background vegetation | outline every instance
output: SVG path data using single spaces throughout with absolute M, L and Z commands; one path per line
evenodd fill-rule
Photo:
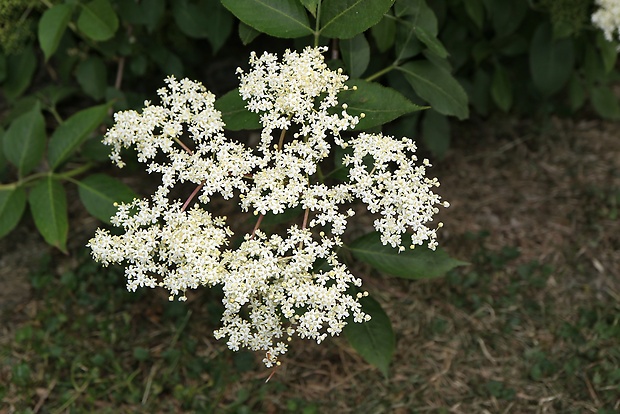
M 56 1 L 10 0 L 0 4 L 0 114 L 0 236 L 4 236 L 3 252 L 37 248 L 44 257 L 27 279 L 32 295 L 2 312 L 8 322 L 2 340 L 0 399 L 6 412 L 328 412 L 335 411 L 378 412 L 618 412 L 620 315 L 616 255 L 599 266 L 583 251 L 618 251 L 617 210 L 620 203 L 617 160 L 605 158 L 609 168 L 592 180 L 580 180 L 583 164 L 536 159 L 532 154 L 559 153 L 568 136 L 567 152 L 588 153 L 551 119 L 619 119 L 617 49 L 589 21 L 594 6 L 591 0 L 532 1 L 512 0 L 373 1 L 315 0 L 242 1 L 212 0 L 128 0 Z M 150 185 L 133 164 L 121 175 L 111 167 L 100 141 L 116 110 L 141 107 L 144 99 L 152 99 L 167 74 L 199 80 L 220 98 L 236 88 L 235 67 L 245 65 L 250 51 L 297 49 L 315 43 L 329 45 L 330 66 L 343 67 L 358 84 L 389 87 L 373 96 L 376 112 L 363 127 L 416 138 L 433 159 L 445 159 L 438 172 L 472 187 L 485 181 L 466 168 L 449 169 L 461 159 L 489 159 L 488 153 L 501 154 L 476 173 L 496 177 L 509 163 L 505 151 L 526 148 L 510 176 L 533 170 L 530 179 L 549 180 L 556 172 L 543 166 L 556 166 L 573 187 L 552 201 L 568 205 L 576 199 L 579 212 L 567 213 L 569 245 L 558 243 L 559 260 L 548 254 L 536 254 L 494 233 L 492 223 L 469 229 L 470 217 L 457 214 L 450 231 L 449 212 L 444 218 L 448 252 L 472 266 L 450 271 L 445 278 L 416 282 L 385 278 L 359 260 L 356 270 L 373 289 L 395 327 L 396 347 L 387 379 L 357 356 L 341 338 L 319 348 L 309 344 L 294 352 L 270 382 L 252 353 L 231 353 L 211 338 L 219 319 L 218 292 L 199 292 L 186 304 L 171 303 L 152 292 L 126 293 L 121 269 L 96 267 L 83 247 L 96 224 L 92 216 L 105 222 L 113 212 L 112 201 L 130 200 Z M 240 102 L 219 99 L 232 133 L 243 134 L 252 121 L 234 116 Z M 591 153 L 595 160 L 605 153 L 618 154 L 613 137 Z M 31 234 L 38 232 L 55 250 L 42 249 Z

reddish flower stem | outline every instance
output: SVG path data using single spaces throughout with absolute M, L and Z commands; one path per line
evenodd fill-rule
M 203 187 L 206 180 L 203 180 L 190 195 L 184 204 L 181 209 L 181 211 L 185 211 L 188 206 L 193 198 L 194 198 L 201 188 Z
M 264 217 L 263 213 L 262 215 L 261 213 L 258 217 L 257 221 L 252 232 L 251 237 L 252 238 L 253 238 L 256 232 L 259 228 L 262 221 Z

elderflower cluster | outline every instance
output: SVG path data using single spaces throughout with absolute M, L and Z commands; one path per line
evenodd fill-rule
M 224 294 L 222 325 L 215 333 L 216 339 L 225 338 L 230 349 L 246 348 L 265 352 L 264 364 L 270 368 L 286 350 L 293 335 L 321 342 L 327 337 L 340 334 L 348 318 L 360 323 L 371 319 L 362 310 L 358 299 L 367 293 L 351 293 L 362 285 L 335 253 L 343 244 L 341 238 L 354 214 L 351 204 L 360 200 L 377 218 L 374 224 L 383 242 L 404 251 L 403 235 L 410 232 L 410 248 L 425 242 L 434 250 L 437 230 L 428 226 L 442 200 L 431 190 L 440 183 L 425 177 L 428 159 L 416 166 L 415 144 L 407 138 L 398 139 L 380 134 L 340 134 L 355 127 L 360 119 L 348 113 L 346 103 L 338 103 L 338 93 L 347 89 L 347 75 L 327 68 L 322 55 L 326 48 L 307 48 L 300 53 L 287 51 L 280 62 L 275 54 L 251 55 L 249 72 L 238 69 L 240 93 L 250 111 L 259 113 L 262 126 L 260 143 L 254 148 L 225 136 L 221 113 L 214 108 L 215 97 L 198 82 L 168 78 L 166 87 L 158 90 L 161 106 L 146 102 L 142 112 L 128 111 L 115 114 L 115 124 L 107 133 L 103 142 L 112 147 L 111 159 L 122 168 L 121 151 L 133 147 L 149 173 L 161 175 L 161 183 L 150 198 L 119 205 L 111 223 L 121 231 L 98 230 L 89 243 L 94 259 L 105 265 L 124 262 L 128 289 L 133 291 L 139 287 L 162 287 L 170 291 L 170 299 L 186 300 L 185 291 L 203 286 L 221 286 Z M 257 216 L 254 228 L 248 228 L 238 247 L 231 247 L 233 234 L 226 216 L 218 216 L 206 210 L 213 195 L 238 203 L 239 210 Z M 338 145 L 344 155 L 335 162 L 349 168 L 349 180 L 339 183 L 324 183 L 318 165 L 333 152 Z M 265 214 L 280 214 L 296 207 L 302 214 L 270 235 L 260 227 Z M 186 200 L 176 200 L 177 186 L 185 187 Z
M 596 5 L 600 7 L 594 12 L 591 18 L 593 24 L 604 32 L 605 38 L 609 41 L 613 41 L 620 38 L 620 1 L 616 0 L 595 0 Z

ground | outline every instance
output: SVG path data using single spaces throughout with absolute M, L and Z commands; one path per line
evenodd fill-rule
M 454 257 L 473 263 L 440 279 L 413 282 L 380 275 L 361 264 L 354 269 L 389 314 L 397 339 L 396 355 L 387 379 L 357 356 L 343 338 L 294 346 L 267 386 L 264 381 L 271 372 L 254 363 L 241 371 L 219 391 L 215 412 L 458 413 L 620 413 L 620 135 L 618 124 L 585 120 L 574 121 L 553 119 L 536 123 L 511 120 L 464 124 L 455 131 L 451 151 L 431 169 L 442 184 L 439 191 L 452 207 L 441 212 L 440 244 Z M 159 376 L 176 375 L 182 360 L 167 368 L 167 353 L 187 336 L 198 338 L 191 348 L 196 356 L 211 361 L 222 352 L 222 345 L 212 339 L 200 318 L 209 316 L 196 307 L 202 296 L 192 297 L 177 325 L 165 325 L 164 295 L 148 293 L 129 311 L 114 310 L 115 320 L 138 319 L 147 327 L 138 329 L 129 321 L 122 322 L 137 335 L 133 344 L 118 346 L 130 350 L 117 359 L 140 362 L 132 375 L 106 386 L 121 396 L 116 401 L 106 392 L 90 394 L 79 386 L 71 366 L 71 382 L 51 361 L 37 359 L 35 339 L 23 339 L 26 326 L 46 325 L 38 315 L 49 304 L 40 288 L 32 290 L 28 273 L 37 268 L 37 257 L 47 249 L 27 223 L 0 243 L 0 304 L 4 320 L 0 340 L 4 368 L 0 368 L 0 380 L 6 380 L 0 413 L 29 408 L 36 412 L 88 411 L 90 406 L 106 412 L 136 412 L 156 404 L 161 413 L 167 406 L 186 413 L 221 381 L 215 370 L 179 378 L 194 378 L 181 391 Z M 53 252 L 49 268 L 62 276 L 82 262 L 78 255 L 66 257 Z M 79 229 L 73 229 L 73 249 L 83 245 L 98 223 L 84 216 Z M 97 352 L 97 341 L 81 338 L 90 345 L 66 345 L 83 353 Z M 29 365 L 29 379 L 17 381 L 20 366 Z M 83 317 L 78 313 L 60 324 L 72 336 L 71 318 Z M 224 357 L 241 367 L 240 357 Z M 99 338 L 108 331 L 98 325 Z M 36 374 L 35 370 L 48 370 L 51 375 Z M 198 390 L 188 398 L 189 388 Z

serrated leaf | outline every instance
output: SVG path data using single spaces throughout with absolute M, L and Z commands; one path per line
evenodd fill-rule
M 390 9 L 395 0 L 324 0 L 321 5 L 320 25 L 321 23 L 320 34 L 325 37 L 342 39 L 350 38 L 364 31 L 378 23 L 386 12 Z
M 46 142 L 45 123 L 43 116 L 41 113 L 39 102 L 28 112 L 21 115 L 12 122 L 4 137 L 3 142 L 4 152 L 8 160 L 17 167 L 19 176 L 22 177 L 32 171 L 40 162 L 43 156 Z
M 61 183 L 50 176 L 48 176 L 38 181 L 31 190 L 29 196 L 29 202 L 30 208 L 36 227 L 48 244 L 56 247 L 66 253 L 66 243 L 68 231 L 68 220 L 66 196 L 65 191 Z
M 83 5 L 77 23 L 77 28 L 89 38 L 96 41 L 106 41 L 113 37 L 119 26 L 119 20 L 109 0 L 94 0 Z
M 8 190 L 0 190 L 0 238 L 2 238 L 16 227 L 22 217 L 26 204 L 26 191 L 21 187 Z
M 389 368 L 395 348 L 395 336 L 391 324 L 390 319 L 377 301 L 369 297 L 365 297 L 360 300 L 363 311 L 371 316 L 370 321 L 361 323 L 349 322 L 343 330 L 344 334 L 351 345 L 366 361 L 380 370 L 387 379 Z
M 569 38 L 554 41 L 551 25 L 547 22 L 540 25 L 535 32 L 531 42 L 529 55 L 530 71 L 534 84 L 540 92 L 546 96 L 550 96 L 561 90 L 563 86 L 567 83 L 572 73 L 575 59 L 574 52 L 573 40 Z
M 33 76 L 37 66 L 37 59 L 33 47 L 25 47 L 18 53 L 7 56 L 7 75 L 2 87 L 2 91 L 5 97 L 10 101 L 14 100 L 22 95 L 30 85 Z
M 222 118 L 225 124 L 225 129 L 233 131 L 251 129 L 260 129 L 261 127 L 259 115 L 246 109 L 246 102 L 240 97 L 238 89 L 234 89 L 215 101 L 215 108 L 222 113 Z
M 107 72 L 105 64 L 101 58 L 93 55 L 88 57 L 77 65 L 75 74 L 78 82 L 84 92 L 95 100 L 99 100 L 104 97 L 107 84 Z
M 439 158 L 443 158 L 450 147 L 450 141 L 451 135 L 449 122 L 446 116 L 440 114 L 432 110 L 424 111 L 424 116 L 422 122 L 422 134 L 423 140 L 426 146 L 431 152 L 435 156 Z
M 339 102 L 348 104 L 347 112 L 352 115 L 360 116 L 361 112 L 365 114 L 365 118 L 361 118 L 355 130 L 364 130 L 375 126 L 382 125 L 406 114 L 424 109 L 424 108 L 414 104 L 396 90 L 373 82 L 369 82 L 359 79 L 347 82 L 349 85 L 349 90 L 340 92 L 338 96 Z M 352 89 L 354 85 L 358 88 L 356 90 Z M 338 110 L 341 111 L 341 105 Z
M 513 97 L 513 89 L 507 70 L 497 63 L 491 82 L 491 95 L 495 103 L 502 111 L 507 112 L 512 105 Z
M 454 77 L 448 72 L 442 68 L 435 65 L 428 61 L 414 61 L 397 67 L 397 69 L 403 72 L 407 80 L 418 95 L 430 103 L 431 107 L 442 114 L 455 116 L 462 120 L 469 116 L 468 103 L 468 98 L 466 93 L 462 87 Z
M 48 151 L 48 161 L 51 169 L 54 170 L 62 164 L 98 126 L 100 126 L 106 116 L 111 104 L 105 104 L 82 110 L 69 118 L 55 130 L 50 139 Z
M 116 213 L 117 209 L 113 204 L 117 202 L 130 202 L 137 196 L 133 190 L 121 182 L 109 176 L 102 174 L 95 174 L 89 176 L 78 182 L 78 190 L 80 199 L 89 213 L 103 222 L 110 223 L 110 219 Z
M 407 279 L 423 279 L 443 276 L 446 272 L 456 267 L 468 264 L 450 257 L 443 249 L 439 248 L 433 251 L 424 246 L 419 246 L 414 249 L 407 249 L 400 253 L 389 245 L 382 245 L 381 236 L 378 232 L 373 232 L 357 239 L 347 247 L 355 258 L 371 265 L 381 272 Z
M 288 38 L 295 38 L 313 34 L 313 29 L 310 24 L 309 18 L 305 9 L 298 0 L 222 0 L 222 4 L 241 21 L 257 30 L 268 34 L 275 37 Z
M 39 21 L 38 32 L 38 39 L 46 61 L 54 54 L 65 31 L 71 16 L 73 10 L 73 6 L 68 4 L 57 4 L 44 12 Z
M 349 39 L 344 39 L 340 41 L 340 48 L 344 62 L 349 74 L 353 78 L 359 78 L 366 70 L 370 61 L 370 47 L 363 33 L 361 33 Z

